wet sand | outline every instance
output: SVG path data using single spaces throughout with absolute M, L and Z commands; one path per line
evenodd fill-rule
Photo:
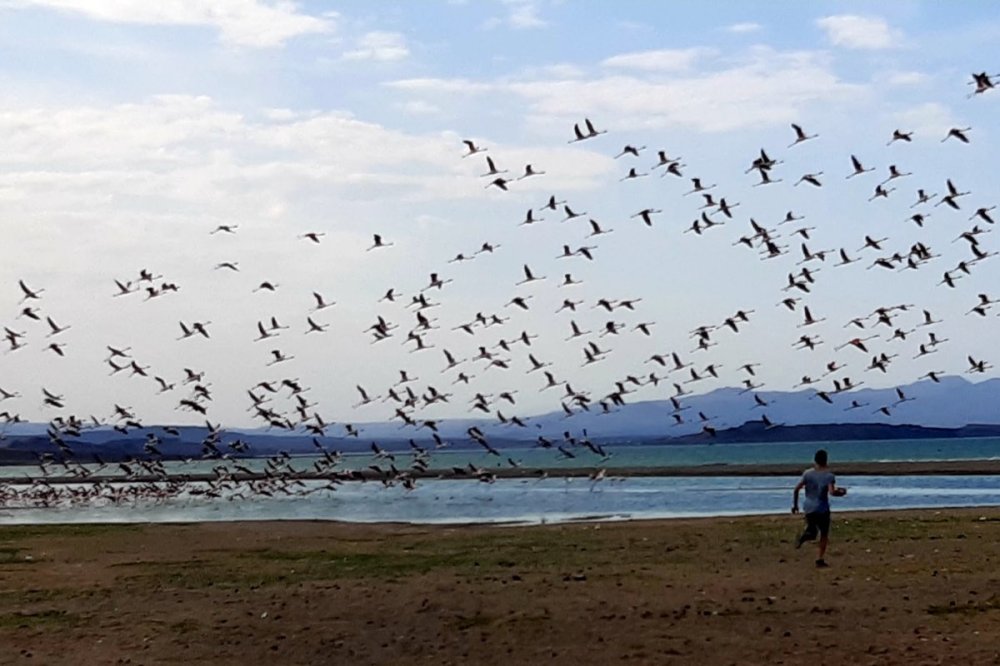
M 0 663 L 69 664 L 573 664 L 939 664 L 1000 664 L 1000 510 L 994 509 L 836 514 L 828 570 L 816 570 L 812 545 L 796 551 L 792 544 L 801 520 L 791 516 L 629 522 L 524 527 L 365 525 L 311 522 L 0 527 Z

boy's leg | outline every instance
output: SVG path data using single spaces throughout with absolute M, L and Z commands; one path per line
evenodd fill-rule
M 805 517 L 806 523 L 806 527 L 804 531 L 797 540 L 797 547 L 801 547 L 804 542 L 815 540 L 817 536 L 817 526 L 812 514 L 806 514 Z
M 827 513 L 817 516 L 815 523 L 820 535 L 818 546 L 818 554 L 817 565 L 822 566 L 826 565 L 824 557 L 829 542 L 830 520 L 830 514 Z

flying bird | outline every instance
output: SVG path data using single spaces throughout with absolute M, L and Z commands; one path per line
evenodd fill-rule
M 464 158 L 488 150 L 487 148 L 478 146 L 473 140 L 462 140 L 462 142 L 467 148 L 467 152 L 461 156 Z
M 969 127 L 961 128 L 952 127 L 941 141 L 942 143 L 946 141 L 950 138 L 954 138 L 965 144 L 970 143 L 967 133 L 973 128 Z
M 799 125 L 792 122 L 791 126 L 795 134 L 795 139 L 788 147 L 792 147 L 801 143 L 818 137 L 818 133 L 810 135 Z

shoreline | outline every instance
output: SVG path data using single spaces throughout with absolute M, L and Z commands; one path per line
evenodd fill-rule
M 572 467 L 539 469 L 517 468 L 488 468 L 481 470 L 500 479 L 536 478 L 543 476 L 554 478 L 569 478 L 590 477 L 598 470 L 604 470 L 605 477 L 784 477 L 800 475 L 809 465 L 805 463 L 733 464 L 714 463 L 694 466 L 609 467 Z M 944 460 L 938 461 L 860 462 L 848 462 L 831 465 L 833 473 L 844 476 L 1000 475 L 1000 460 Z M 0 478 L 0 484 L 15 486 L 35 484 L 41 481 L 50 484 L 185 482 L 209 482 L 218 479 L 215 474 L 169 474 L 164 476 L 138 475 L 127 477 L 123 475 L 63 476 L 44 476 L 38 475 Z M 378 481 L 387 477 L 370 469 L 353 472 L 345 471 L 320 474 L 308 471 L 281 475 L 286 480 L 341 481 Z M 409 470 L 405 472 L 414 479 L 475 480 L 477 475 L 467 471 L 460 475 L 451 470 L 432 470 L 422 472 Z M 261 481 L 275 476 L 262 473 L 251 474 L 240 472 L 230 475 L 233 481 Z
M 788 511 L 763 511 L 748 513 L 692 514 L 665 516 L 625 516 L 621 514 L 596 514 L 558 520 L 520 520 L 437 522 L 411 522 L 396 520 L 374 521 L 353 521 L 340 518 L 281 518 L 202 520 L 145 521 L 5 522 L 0 521 L 0 541 L 4 529 L 28 528 L 53 529 L 96 528 L 192 527 L 205 525 L 241 527 L 246 526 L 269 529 L 278 526 L 328 526 L 332 528 L 405 530 L 416 529 L 439 530 L 524 529 L 567 527 L 571 526 L 632 525 L 641 528 L 657 525 L 746 521 L 780 518 L 791 515 L 799 519 L 804 514 L 792 514 Z M 848 520 L 864 518 L 905 518 L 918 515 L 973 514 L 994 513 L 1000 511 L 1000 504 L 985 504 L 973 506 L 963 505 L 947 506 L 853 509 L 832 512 L 833 520 Z M 6 517 L 1 512 L 25 510 L 25 508 L 0 508 L 0 518 Z

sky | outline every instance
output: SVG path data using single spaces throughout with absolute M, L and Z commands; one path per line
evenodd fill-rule
M 959 235 L 976 224 L 993 231 L 974 211 L 996 205 L 997 90 L 974 96 L 971 75 L 1000 65 L 1000 12 L 994 3 L 893 2 L 578 2 L 547 0 L 368 2 L 233 0 L 0 0 L 0 319 L 26 346 L 0 353 L 0 389 L 17 396 L 0 401 L 0 410 L 38 421 L 69 413 L 112 421 L 116 403 L 147 423 L 202 423 L 205 416 L 183 409 L 185 368 L 204 373 L 209 420 L 233 426 L 255 426 L 248 388 L 292 377 L 308 389 L 309 412 L 340 423 L 390 419 L 399 405 L 381 400 L 406 370 L 418 395 L 432 385 L 450 399 L 409 413 L 414 418 L 468 417 L 473 395 L 513 392 L 517 404 L 490 404 L 510 417 L 559 410 L 565 387 L 547 389 L 541 372 L 527 373 L 529 352 L 596 403 L 627 375 L 668 377 L 668 382 L 640 387 L 627 400 L 665 399 L 676 381 L 695 393 L 743 383 L 745 363 L 758 363 L 756 382 L 779 391 L 822 376 L 827 362 L 846 366 L 811 387 L 829 389 L 839 376 L 880 388 L 913 382 L 929 371 L 965 374 L 969 356 L 996 364 L 997 307 L 971 315 L 981 293 L 1000 299 L 1000 262 L 981 260 L 950 289 L 938 282 L 971 252 Z M 802 241 L 813 251 L 843 249 L 859 262 L 835 268 L 836 254 L 803 265 L 819 269 L 809 294 L 784 290 L 788 273 L 800 271 Z M 452 282 L 423 292 L 433 303 L 423 352 L 404 341 L 416 318 L 406 304 L 427 285 L 432 271 Z M 772 230 L 789 254 L 767 260 L 736 241 L 751 232 L 749 218 Z M 919 241 L 938 255 L 915 270 L 868 268 L 876 258 L 907 251 Z M 134 285 L 143 268 L 180 288 L 147 301 L 142 292 L 117 297 L 116 280 Z M 896 354 L 887 373 L 866 369 L 871 354 L 836 348 L 852 337 L 874 335 L 872 353 Z M 718 325 L 740 309 L 752 312 L 739 331 L 713 330 L 709 350 L 695 351 L 692 328 Z M 687 383 L 690 368 L 670 373 L 648 359 L 672 351 L 699 371 L 717 365 L 719 377 Z M 515 179 L 529 163 L 546 174 L 511 182 L 507 192 L 488 185 L 486 155 Z M 109 374 L 108 345 L 125 349 L 150 377 Z M 853 319 L 891 305 L 910 305 L 886 328 L 867 318 L 865 330 L 844 328 Z M 690 191 L 693 176 L 735 206 L 729 220 Z M 768 187 L 746 169 L 762 147 L 778 161 Z M 941 344 L 928 357 L 914 358 L 927 337 L 920 310 L 932 310 Z M 893 163 L 904 173 L 886 199 L 868 200 Z M 653 170 L 658 149 L 681 160 L 683 178 Z M 501 326 L 453 331 L 480 313 L 511 318 Z M 959 211 L 937 205 L 949 178 L 964 192 Z M 587 118 L 607 134 L 572 144 L 574 126 Z M 389 339 L 374 344 L 369 327 L 381 316 L 398 326 Z M 699 235 L 684 232 L 703 211 L 725 224 Z M 180 338 L 180 323 L 206 322 L 211 338 Z M 290 328 L 259 342 L 257 324 L 273 317 Z M 611 353 L 584 368 L 583 346 L 591 341 Z M 635 310 L 594 308 L 599 299 L 637 299 Z M 508 370 L 472 359 L 480 345 L 507 362 Z M 552 194 L 584 216 L 540 209 Z M 288 391 L 274 395 L 269 407 L 294 417 Z M 592 257 L 558 258 L 566 245 L 594 247 Z M 804 333 L 824 340 L 814 352 L 793 348 Z M 1000 250 L 994 232 L 976 236 L 982 252 Z M 792 122 L 818 136 L 793 147 Z M 499 246 L 471 261 L 448 263 L 457 255 L 473 256 L 485 241 Z M 852 154 L 875 170 L 850 179 Z M 63 409 L 43 405 L 43 388 L 65 398 Z M 588 218 L 615 232 L 588 239 Z M 544 280 L 518 286 L 525 263 Z M 895 129 L 913 132 L 913 141 L 887 144 Z M 883 250 L 863 249 L 865 235 L 886 239 Z M 565 298 L 583 301 L 576 312 L 555 312 Z M 968 128 L 969 144 L 947 137 L 950 128 Z M 337 305 L 314 313 L 314 291 Z M 445 373 L 444 348 L 464 364 Z M 19 279 L 41 296 L 23 304 Z M 801 327 L 804 305 L 823 322 Z M 593 334 L 569 341 L 571 321 Z M 938 197 L 914 208 L 918 187 Z M 378 400 L 358 407 L 358 384 Z M 390 287 L 403 295 L 397 303 L 378 302 Z M 598 336 L 608 321 L 625 326 L 615 335 Z M 789 296 L 802 297 L 793 313 L 778 303 Z M 488 150 L 466 157 L 465 138 Z M 654 207 L 652 227 L 632 215 Z M 529 207 L 544 221 L 520 226 Z M 68 329 L 50 337 L 46 316 Z M 307 315 L 327 329 L 307 335 Z M 25 306 L 37 308 L 40 322 L 18 314 Z M 468 385 L 453 383 L 459 370 L 475 376 Z M 376 233 L 392 245 L 369 251 Z M 779 225 L 789 209 L 805 219 Z M 274 349 L 292 359 L 269 366 Z M 910 333 L 906 340 L 889 340 L 895 327 Z M 526 331 L 534 338 L 497 349 Z M 566 272 L 583 284 L 559 287 Z M 822 187 L 796 180 L 817 173 Z M 210 233 L 221 225 L 236 225 L 235 233 Z M 154 376 L 176 386 L 162 394 Z M 654 321 L 649 337 L 633 328 Z M 627 144 L 643 150 L 616 158 Z M 527 311 L 508 303 L 526 296 Z M 643 177 L 621 180 L 633 166 Z M 922 228 L 908 218 L 928 214 Z M 238 272 L 216 266 L 236 261 Z

